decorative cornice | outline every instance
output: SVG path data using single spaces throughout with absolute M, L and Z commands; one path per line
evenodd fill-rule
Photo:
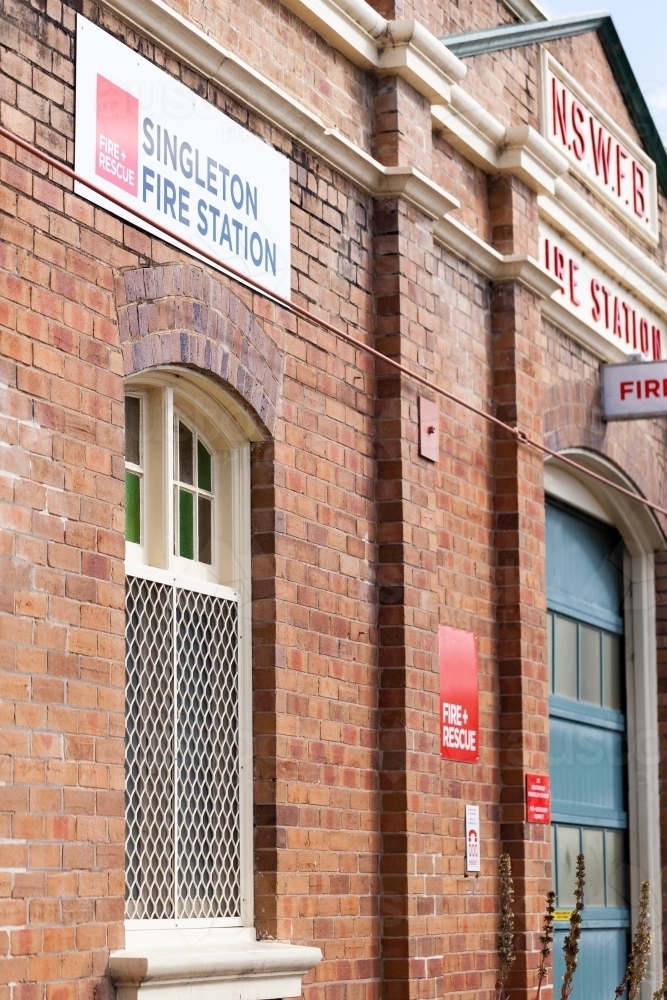
M 608 59 L 611 70 L 634 123 L 635 127 L 646 152 L 656 164 L 658 180 L 663 191 L 667 195 L 667 151 L 634 73 L 611 16 L 605 12 L 579 15 L 547 21 L 536 19 L 536 23 L 515 25 L 509 24 L 482 30 L 442 36 L 439 40 L 458 57 L 462 58 L 529 45 L 534 45 L 591 32 L 597 32 Z M 517 0 L 510 0 L 510 5 Z
M 530 256 L 504 256 L 456 220 L 446 216 L 434 223 L 434 237 L 435 241 L 462 259 L 466 260 L 475 270 L 496 283 L 515 281 L 527 288 L 540 298 L 547 299 L 562 288 L 562 283 Z
M 503 147 L 498 158 L 498 168 L 500 173 L 511 173 L 521 178 L 528 186 L 539 194 L 555 194 L 555 185 L 556 179 L 569 171 L 566 158 L 562 155 L 532 127 L 527 125 L 506 128 Z
M 598 210 L 562 179 L 556 182 L 556 197 L 538 196 L 538 210 L 541 218 L 553 226 L 586 255 L 651 308 L 667 319 L 667 275 L 658 264 L 608 221 Z
M 459 202 L 433 181 L 411 167 L 387 168 L 334 129 L 328 128 L 321 119 L 235 56 L 161 0 L 100 0 L 101 4 L 199 73 L 216 84 L 284 133 L 288 135 L 375 198 L 392 194 L 401 195 L 432 218 L 459 206 Z
M 622 361 L 627 361 L 627 357 L 617 346 L 595 331 L 582 321 L 555 299 L 549 298 L 543 301 L 541 307 L 542 316 L 550 321 L 561 330 L 586 347 L 595 356 L 607 363 L 618 363 Z
M 450 101 L 451 87 L 466 75 L 466 67 L 455 56 L 419 23 L 413 20 L 388 21 L 386 32 L 379 40 L 381 46 L 379 69 L 381 74 L 397 74 L 433 103 Z
M 501 0 L 505 7 L 513 13 L 520 21 L 528 23 L 538 21 L 543 21 L 547 19 L 547 15 L 534 0 Z
M 460 206 L 459 201 L 414 168 L 399 166 L 396 167 L 384 167 L 373 193 L 375 197 L 401 197 L 410 202 L 432 219 L 437 220 Z
M 324 34 L 342 52 L 347 44 L 355 62 L 380 73 L 389 71 L 393 59 L 395 72 L 418 74 L 418 66 L 429 67 L 430 82 L 421 81 L 426 93 L 449 91 L 449 102 L 433 103 L 431 110 L 433 124 L 472 162 L 489 173 L 510 172 L 518 175 L 537 194 L 541 215 L 572 238 L 574 243 L 652 307 L 667 316 L 667 278 L 658 265 L 612 226 L 562 178 L 568 167 L 564 157 L 529 125 L 507 129 L 457 84 L 466 69 L 446 48 L 413 21 L 396 22 L 389 31 L 388 22 L 363 0 L 285 0 L 287 5 Z M 100 4 L 234 97 L 374 197 L 402 196 L 434 220 L 434 237 L 492 280 L 502 280 L 500 260 L 507 260 L 445 215 L 459 205 L 455 198 L 424 175 L 410 167 L 386 167 L 242 61 L 161 0 L 100 0 Z M 507 262 L 503 274 L 511 274 Z
M 380 57 L 377 40 L 386 33 L 387 23 L 385 19 L 374 11 L 367 3 L 363 6 L 369 9 L 358 9 L 359 5 L 340 0 L 337 4 L 327 0 L 289 0 L 286 6 L 305 23 L 355 64 L 368 71 L 379 69 Z
M 431 116 L 434 129 L 442 132 L 453 147 L 484 172 L 497 172 L 499 151 L 505 141 L 505 127 L 459 86 L 453 86 L 451 90 L 451 104 L 432 104 L 431 109 Z

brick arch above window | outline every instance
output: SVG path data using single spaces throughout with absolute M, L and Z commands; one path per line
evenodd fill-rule
M 615 465 L 642 495 L 659 504 L 666 493 L 667 479 L 662 465 L 655 460 L 655 455 L 662 450 L 665 433 L 659 421 L 616 422 L 604 423 L 601 417 L 599 383 L 584 381 L 560 382 L 546 390 L 544 401 L 544 443 L 555 451 L 562 452 L 580 448 L 598 454 Z M 667 524 L 662 518 L 658 518 L 663 531 L 667 530 Z
M 116 298 L 124 372 L 128 376 L 157 366 L 184 365 L 209 373 L 222 381 L 261 422 L 268 433 L 273 436 L 283 372 L 283 353 L 243 299 L 224 282 L 195 264 L 179 263 L 126 270 L 116 279 Z M 276 327 L 277 338 L 282 331 Z

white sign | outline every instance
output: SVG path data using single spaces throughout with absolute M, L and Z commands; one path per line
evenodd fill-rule
M 289 160 L 179 82 L 79 14 L 77 26 L 75 168 L 78 173 L 124 202 L 126 212 L 77 183 L 76 192 L 142 228 L 169 239 L 131 216 L 136 209 L 169 229 L 177 246 L 180 236 L 286 298 L 290 296 L 290 215 Z
M 646 357 L 656 360 L 660 359 L 665 345 L 663 323 L 659 317 L 586 258 L 558 233 L 546 224 L 540 222 L 540 260 L 547 270 L 563 283 L 563 288 L 551 297 L 593 330 L 627 354 L 642 352 Z
M 602 366 L 603 420 L 628 420 L 667 415 L 667 360 L 648 363 L 636 363 Z
M 658 243 L 658 214 L 657 177 L 655 164 L 644 152 L 584 90 L 577 82 L 550 54 L 543 50 L 542 63 L 542 132 L 568 160 L 572 171 L 617 214 L 637 232 L 654 245 Z
M 473 805 L 466 805 L 466 819 L 465 826 L 466 848 L 466 872 L 481 872 L 481 852 L 480 831 L 479 806 Z

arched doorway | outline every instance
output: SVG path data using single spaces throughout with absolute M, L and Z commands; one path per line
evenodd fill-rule
M 547 496 L 547 589 L 551 675 L 550 724 L 553 831 L 553 876 L 560 909 L 571 907 L 576 854 L 583 849 L 587 862 L 586 908 L 577 989 L 590 1000 L 611 996 L 624 971 L 629 930 L 636 917 L 636 904 L 640 882 L 648 877 L 654 889 L 651 919 L 654 942 L 661 940 L 654 554 L 665 541 L 648 509 L 555 461 L 548 463 L 544 479 Z M 580 463 L 627 487 L 632 486 L 610 462 L 582 449 L 573 454 Z M 563 921 L 556 928 L 554 981 L 558 986 L 562 972 L 562 942 L 567 926 Z M 660 982 L 661 955 L 655 947 L 646 984 L 652 989 Z

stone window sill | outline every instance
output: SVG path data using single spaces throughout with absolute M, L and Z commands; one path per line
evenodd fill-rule
M 216 935 L 214 940 L 194 945 L 186 944 L 181 940 L 177 946 L 170 946 L 171 934 L 167 931 L 160 945 L 152 934 L 143 947 L 133 940 L 130 948 L 110 953 L 110 974 L 116 985 L 118 1000 L 280 1000 L 301 995 L 303 975 L 318 964 L 323 956 L 318 948 L 277 943 L 242 940 L 228 940 Z

